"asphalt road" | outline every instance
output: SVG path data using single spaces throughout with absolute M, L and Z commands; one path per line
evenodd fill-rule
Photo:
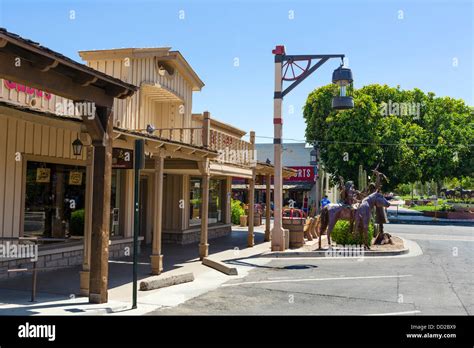
M 411 225 L 386 225 L 386 231 L 417 242 L 424 254 L 416 256 L 371 258 L 367 257 L 362 259 L 346 258 L 333 259 L 321 258 L 275 259 L 246 259 L 240 261 L 253 268 L 245 278 L 233 279 L 215 289 L 175 307 L 160 309 L 149 314 L 158 315 L 226 315 L 230 314 L 245 315 L 465 315 L 474 313 L 474 227 Z

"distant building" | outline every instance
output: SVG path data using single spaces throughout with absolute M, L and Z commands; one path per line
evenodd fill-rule
M 316 199 L 316 178 L 315 167 L 310 165 L 310 154 L 312 147 L 304 143 L 288 143 L 283 145 L 283 160 L 282 165 L 297 170 L 297 176 L 291 178 L 285 179 L 283 183 L 284 205 L 287 205 L 291 199 L 295 202 L 295 207 L 300 208 L 306 207 L 305 202 L 305 197 L 308 198 L 307 203 L 308 207 L 314 206 Z M 258 162 L 264 162 L 274 165 L 274 144 L 256 144 L 257 158 Z M 329 175 L 320 169 L 319 177 L 321 181 L 322 191 L 321 197 L 327 194 L 331 202 L 336 202 L 338 199 L 338 193 L 336 188 L 329 185 Z M 257 194 L 256 197 L 264 199 L 263 191 L 261 194 Z

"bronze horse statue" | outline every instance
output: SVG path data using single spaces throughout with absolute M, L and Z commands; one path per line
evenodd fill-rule
M 319 247 L 321 250 L 321 235 L 327 230 L 327 238 L 329 247 L 331 247 L 331 240 L 330 235 L 335 225 L 338 220 L 345 220 L 350 221 L 352 217 L 352 213 L 355 209 L 355 230 L 363 234 L 365 247 L 370 248 L 368 238 L 368 227 L 372 209 L 375 207 L 388 207 L 391 205 L 380 192 L 375 192 L 364 198 L 360 204 L 353 204 L 352 207 L 340 204 L 328 204 L 321 210 L 319 237 Z
M 359 206 L 356 212 L 355 217 L 355 232 L 359 231 L 363 239 L 365 247 L 370 250 L 370 241 L 368 241 L 368 228 L 372 210 L 374 207 L 381 208 L 387 208 L 391 205 L 380 192 L 374 192 L 362 200 L 362 202 Z

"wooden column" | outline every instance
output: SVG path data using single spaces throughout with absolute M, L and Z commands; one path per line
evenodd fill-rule
M 112 146 L 113 118 L 109 108 L 98 107 L 96 119 L 100 122 L 99 129 L 102 127 L 102 138 L 98 140 L 99 134 L 93 135 L 94 158 L 93 163 L 93 180 L 92 215 L 91 252 L 89 303 L 106 303 L 108 300 L 108 271 L 110 215 L 111 184 L 112 164 Z
M 265 237 L 264 241 L 270 241 L 271 239 L 270 225 L 271 221 L 271 204 L 270 206 L 271 200 L 271 175 L 267 173 L 266 178 L 266 212 Z
M 248 213 L 248 232 L 247 241 L 248 247 L 253 247 L 255 243 L 254 240 L 254 217 L 255 195 L 255 167 L 252 167 L 252 177 L 249 181 L 249 199 L 248 208 L 249 206 Z M 250 135 L 250 140 L 251 146 L 250 145 L 251 156 L 248 157 L 256 161 L 253 157 L 255 144 L 255 132 L 251 130 Z
M 151 260 L 152 274 L 157 275 L 163 271 L 163 256 L 161 253 L 162 225 L 163 187 L 164 156 L 160 156 L 155 159 L 154 188 L 154 214 L 153 227 L 152 250 Z
M 84 233 L 84 237 L 83 241 L 84 245 L 83 258 L 82 271 L 80 271 L 80 292 L 81 296 L 89 296 L 90 275 L 91 243 L 91 235 L 92 227 L 91 223 L 92 217 L 92 206 L 93 184 L 93 147 L 87 147 L 86 187 L 85 198 L 85 212 Z
M 205 257 L 207 257 L 209 252 L 208 235 L 208 220 L 209 198 L 209 182 L 210 178 L 209 171 L 209 160 L 207 159 L 200 163 L 200 170 L 202 174 L 202 187 L 201 220 L 201 231 L 199 249 L 199 256 L 201 260 Z M 210 140 L 210 114 L 207 110 L 203 114 L 203 144 L 204 148 L 208 149 L 211 147 Z
M 225 217 L 225 221 L 223 221 L 227 224 L 231 224 L 232 223 L 231 218 L 231 207 L 232 187 L 232 177 L 228 176 L 230 177 L 226 177 L 226 188 L 225 192 L 226 196 L 226 204 Z
M 208 255 L 209 250 L 208 237 L 208 219 L 209 197 L 209 182 L 210 178 L 209 174 L 202 175 L 202 193 L 201 216 L 201 231 L 199 249 L 199 256 L 201 260 Z

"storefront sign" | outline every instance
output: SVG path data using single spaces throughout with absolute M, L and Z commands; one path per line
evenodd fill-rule
M 49 93 L 33 88 L 8 80 L 4 80 L 4 85 L 7 89 L 11 90 L 15 90 L 18 92 L 26 93 L 26 94 L 38 97 L 40 98 L 43 97 L 47 100 L 50 100 L 53 96 Z
M 71 171 L 69 175 L 69 185 L 75 185 L 79 186 L 82 185 L 82 172 L 78 171 Z
M 120 148 L 113 148 L 112 156 L 112 168 L 117 169 L 133 169 L 133 150 L 126 149 Z
M 49 183 L 50 181 L 50 177 L 51 169 L 49 168 L 37 168 L 36 177 L 36 182 L 39 183 Z
M 295 176 L 285 179 L 285 182 L 313 182 L 315 174 L 314 167 L 310 166 L 300 166 L 296 167 L 288 167 L 297 171 L 296 176 Z

